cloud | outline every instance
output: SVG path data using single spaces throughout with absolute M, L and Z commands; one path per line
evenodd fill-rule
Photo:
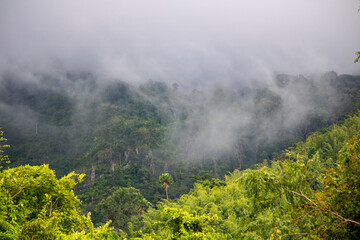
M 83 1 L 33 1 L 29 2 L 4 0 L 0 4 L 0 50 L 2 54 L 0 58 L 0 70 L 7 68 L 9 64 L 18 64 L 44 71 L 58 66 L 60 61 L 65 70 L 84 70 L 97 72 L 105 76 L 125 78 L 129 81 L 137 81 L 150 78 L 181 82 L 188 85 L 209 81 L 214 82 L 239 81 L 252 78 L 262 71 L 273 71 L 295 73 L 335 70 L 340 73 L 359 73 L 359 67 L 353 64 L 354 53 L 359 47 L 360 38 L 358 1 L 352 0 L 347 1 L 327 0 L 313 1 L 309 0 L 239 1 L 190 0 L 178 1 L 152 0 L 146 1 Z M 260 64 L 264 69 L 259 71 Z
M 220 86 L 230 95 L 239 90 L 246 91 L 247 87 L 252 88 L 247 98 L 229 102 L 220 108 L 211 102 L 211 93 L 206 96 L 204 112 L 197 113 L 196 102 L 186 102 L 192 111 L 188 116 L 186 128 L 169 134 L 192 154 L 203 151 L 206 156 L 230 151 L 236 142 L 244 136 L 257 135 L 252 143 L 273 138 L 283 129 L 296 127 L 313 112 L 316 102 L 314 96 L 318 95 L 328 99 L 334 90 L 320 86 L 312 92 L 304 86 L 292 85 L 282 89 L 274 84 L 274 73 L 303 74 L 309 76 L 314 73 L 333 70 L 339 73 L 360 74 L 359 65 L 353 63 L 355 52 L 360 50 L 359 3 L 355 0 L 342 1 L 336 0 L 255 0 L 222 0 L 148 0 L 144 1 L 136 0 L 65 0 L 61 1 L 45 0 L 24 1 L 1 0 L 0 8 L 0 77 L 10 75 L 28 82 L 37 82 L 37 76 L 49 75 L 63 80 L 66 72 L 91 73 L 97 81 L 116 78 L 135 85 L 151 79 L 171 83 L 177 82 L 182 90 L 197 89 L 208 93 Z M 267 105 L 267 99 L 259 99 L 265 103 L 256 105 L 256 90 L 267 89 L 281 97 L 281 104 L 270 118 L 259 121 L 258 112 L 262 112 L 262 107 L 276 107 Z

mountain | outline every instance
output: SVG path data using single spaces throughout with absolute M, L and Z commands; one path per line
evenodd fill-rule
M 360 151 L 360 112 L 355 115 L 346 119 L 341 125 L 333 125 L 324 132 L 316 132 L 307 137 L 306 141 L 299 142 L 293 147 L 286 150 L 276 159 L 256 165 L 249 169 L 241 171 L 237 170 L 226 175 L 224 181 L 216 179 L 206 180 L 197 182 L 192 190 L 175 201 L 163 201 L 154 208 L 149 208 L 142 221 L 132 221 L 132 231 L 128 231 L 128 238 L 140 237 L 146 239 L 272 239 L 280 238 L 285 239 L 301 238 L 306 239 L 358 239 L 360 228 L 359 202 L 360 196 L 359 179 Z
M 150 202 L 155 203 L 164 198 L 165 193 L 158 180 L 158 176 L 164 172 L 169 172 L 174 178 L 173 191 L 169 191 L 169 197 L 175 199 L 188 192 L 196 181 L 214 178 L 222 179 L 226 173 L 238 169 L 245 169 L 266 159 L 269 161 L 280 156 L 282 150 L 305 138 L 314 131 L 324 129 L 334 123 L 342 121 L 349 114 L 357 109 L 359 98 L 360 76 L 338 75 L 333 71 L 322 75 L 300 76 L 277 74 L 263 84 L 247 84 L 242 83 L 203 89 L 184 89 L 176 83 L 171 84 L 150 80 L 144 83 L 135 85 L 120 80 L 103 79 L 88 73 L 59 73 L 55 75 L 33 73 L 30 78 L 19 75 L 4 75 L 1 80 L 0 95 L 0 126 L 3 126 L 11 148 L 9 155 L 12 163 L 5 167 L 11 167 L 27 164 L 33 165 L 48 164 L 60 177 L 73 171 L 87 175 L 84 182 L 76 188 L 77 193 L 85 204 L 85 209 L 95 211 L 96 205 L 119 187 L 135 187 Z
M 325 182 L 332 179 L 326 169 L 338 170 L 335 163 L 346 140 L 359 130 L 358 115 L 348 118 L 349 114 L 357 113 L 359 99 L 360 77 L 330 73 L 310 76 L 278 74 L 265 84 L 245 85 L 241 84 L 197 90 L 183 89 L 177 83 L 171 84 L 151 80 L 135 86 L 124 81 L 111 79 L 101 80 L 89 73 L 69 73 L 52 76 L 36 73 L 31 79 L 10 75 L 1 77 L 0 106 L 1 116 L 0 123 L 11 146 L 9 153 L 11 164 L 2 163 L 4 169 L 26 164 L 35 165 L 49 164 L 59 177 L 74 171 L 87 174 L 84 181 L 75 187 L 76 194 L 83 201 L 82 209 L 86 212 L 91 211 L 94 222 L 100 224 L 110 220 L 111 206 L 120 206 L 117 199 L 123 197 L 124 209 L 130 209 L 114 224 L 126 234 L 139 236 L 141 230 L 144 234 L 159 230 L 147 223 L 165 220 L 158 216 L 182 216 L 190 221 L 201 222 L 204 228 L 220 237 L 227 234 L 232 237 L 243 237 L 250 231 L 262 236 L 271 233 L 276 235 L 278 230 L 284 234 L 303 234 L 303 230 L 295 231 L 285 230 L 293 227 L 282 211 L 270 216 L 266 209 L 280 205 L 284 210 L 290 207 L 295 214 L 302 213 L 284 191 L 276 192 L 266 184 L 260 189 L 262 183 L 255 180 L 270 176 L 275 181 L 285 181 L 280 169 L 289 168 L 289 176 L 305 166 L 310 175 L 299 175 L 300 179 L 294 179 L 287 189 L 297 193 L 301 199 L 309 196 L 294 187 L 304 179 L 304 187 L 312 197 L 323 194 Z M 169 188 L 170 199 L 180 198 L 177 202 L 166 202 L 159 204 L 158 210 L 150 208 L 146 214 L 145 209 L 165 198 L 165 192 L 158 179 L 163 172 L 169 172 L 175 181 Z M 272 223 L 261 231 L 249 223 L 254 216 L 260 227 L 263 221 Z M 274 228 L 278 221 L 288 222 L 281 228 Z M 300 224 L 297 229 L 314 230 Z M 284 193 L 287 201 L 275 198 Z M 264 204 L 255 201 L 262 195 Z M 226 201 L 223 194 L 234 195 Z M 242 181 L 242 187 L 236 190 L 238 183 Z M 240 228 L 238 221 L 246 224 Z M 194 216 L 192 212 L 197 212 L 199 219 Z M 350 215 L 343 219 L 355 219 Z M 328 234 L 326 228 L 321 234 Z M 162 233 L 168 234 L 169 229 Z M 349 230 L 349 234 L 356 234 Z

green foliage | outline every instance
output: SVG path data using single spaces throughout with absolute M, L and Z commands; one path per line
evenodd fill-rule
M 75 239 L 74 235 L 82 239 L 99 239 L 112 233 L 108 224 L 101 228 L 94 230 L 92 224 L 89 214 L 87 217 L 80 214 L 80 201 L 74 194 L 72 189 L 77 183 L 82 181 L 84 175 L 71 173 L 58 180 L 55 175 L 54 171 L 50 170 L 47 165 L 40 166 L 22 166 L 10 169 L 4 170 L 0 173 L 0 236 L 4 238 L 19 239 Z
M 343 124 L 331 127 L 321 133 L 317 132 L 309 136 L 305 142 L 300 142 L 294 147 L 289 149 L 270 164 L 261 164 L 254 168 L 243 171 L 235 171 L 226 177 L 224 182 L 204 180 L 196 183 L 194 188 L 189 193 L 182 196 L 176 201 L 166 201 L 159 204 L 157 210 L 150 208 L 145 215 L 142 223 L 135 223 L 132 231 L 145 239 L 186 239 L 189 235 L 185 222 L 192 223 L 192 218 L 208 219 L 215 216 L 214 221 L 203 221 L 202 223 L 216 239 L 343 239 L 355 239 L 359 236 L 360 226 L 360 169 L 360 116 L 356 115 L 345 120 Z M 354 138 L 348 139 L 355 134 Z
M 360 133 L 358 133 L 343 147 L 339 153 L 337 164 L 336 168 L 329 169 L 323 181 L 324 187 L 324 191 L 319 194 L 319 200 L 325 210 L 331 215 L 334 224 L 331 228 L 327 229 L 326 236 L 330 238 L 332 236 L 337 236 L 340 238 L 345 237 L 349 239 L 358 237 L 360 234 L 360 156 Z
M 215 215 L 212 216 L 208 215 L 197 215 L 191 214 L 186 211 L 181 209 L 172 208 L 167 207 L 161 212 L 162 220 L 153 224 L 159 226 L 159 231 L 155 233 L 141 233 L 141 237 L 145 239 L 204 239 L 226 239 L 224 235 L 217 233 L 212 226 L 217 220 L 217 216 Z
M 271 167 L 264 167 L 258 170 L 248 170 L 244 172 L 244 177 L 239 179 L 246 187 L 246 194 L 251 203 L 250 208 L 254 210 L 252 224 L 271 216 L 272 221 L 266 220 L 270 224 L 265 232 L 266 226 L 256 230 L 258 235 L 267 238 L 277 236 L 289 237 L 298 235 L 306 238 L 337 239 L 345 237 L 351 238 L 359 234 L 358 219 L 359 210 L 358 206 L 359 174 L 356 160 L 347 166 L 344 156 L 350 156 L 357 160 L 360 152 L 349 152 L 347 145 L 334 157 L 334 149 L 338 149 L 346 143 L 347 138 L 352 135 L 359 125 L 359 116 L 350 117 L 342 126 L 334 126 L 327 132 L 323 134 L 316 133 L 309 137 L 306 142 L 300 143 L 294 148 L 282 155 L 282 161 L 274 161 Z M 351 146 L 359 146 L 359 134 L 354 140 Z M 335 165 L 336 158 L 338 159 L 336 168 L 326 169 Z M 346 173 L 341 172 L 347 169 Z
M 164 187 L 166 192 L 166 197 L 168 200 L 168 195 L 167 190 L 169 186 L 169 185 L 173 183 L 173 179 L 171 175 L 168 173 L 164 173 L 159 176 L 159 180 Z
M 164 211 L 167 220 L 166 223 L 166 227 L 171 231 L 170 239 L 215 239 L 214 232 L 213 228 L 209 225 L 216 221 L 216 216 L 211 217 L 209 216 L 194 216 L 182 210 L 170 208 L 165 208 Z
M 113 226 L 117 231 L 122 230 L 127 230 L 127 225 L 130 220 L 135 221 L 140 221 L 144 213 L 150 204 L 141 194 L 137 189 L 131 187 L 129 188 L 120 188 L 112 193 L 112 195 L 101 201 L 97 206 L 97 212 L 101 215 L 102 221 L 106 222 L 111 220 Z M 137 220 L 133 219 L 136 217 L 140 219 Z
M 102 226 L 95 228 L 92 222 L 90 213 L 88 213 L 85 221 L 86 227 L 84 230 L 75 232 L 71 234 L 67 235 L 60 235 L 59 237 L 60 239 L 69 240 L 119 240 L 120 238 L 109 226 L 111 222 L 111 221 L 108 222 Z
M 236 230 L 236 216 L 244 214 L 243 208 L 247 204 L 241 193 L 237 191 L 240 185 L 235 181 L 241 173 L 237 171 L 225 180 L 227 186 L 220 184 L 211 188 L 208 184 L 196 183 L 194 189 L 188 194 L 184 195 L 176 202 L 165 202 L 159 205 L 157 210 L 150 208 L 144 217 L 144 221 L 134 228 L 143 236 L 151 236 L 155 239 L 159 239 L 183 238 L 195 239 L 196 234 L 201 239 L 226 239 L 231 236 L 230 233 Z M 186 226 L 186 222 L 190 223 L 195 222 L 200 222 L 204 233 L 191 232 Z
M 324 133 L 316 132 L 308 137 L 306 141 L 297 143 L 294 147 L 290 148 L 283 154 L 279 158 L 283 160 L 295 160 L 302 159 L 306 163 L 312 158 L 316 155 L 319 159 L 321 167 L 324 171 L 327 168 L 335 166 L 338 157 L 338 153 L 344 145 L 348 139 L 355 135 L 360 129 L 360 112 L 354 115 L 349 117 L 340 125 L 334 125 L 322 131 Z
M 358 52 L 356 52 L 357 57 L 355 58 L 354 63 L 357 63 L 359 61 L 360 57 L 360 51 Z
M 0 170 L 2 167 L 1 165 L 4 163 L 10 163 L 9 157 L 8 156 L 5 152 L 6 149 L 10 147 L 11 146 L 7 144 L 7 140 L 4 136 L 4 132 L 0 126 Z
M 168 173 L 164 173 L 159 176 L 159 181 L 163 184 L 164 188 L 168 188 L 169 185 L 173 183 L 173 179 L 171 175 Z
M 106 102 L 117 105 L 124 105 L 133 103 L 134 93 L 130 90 L 130 86 L 127 84 L 123 82 L 118 82 L 108 85 L 103 91 L 102 97 L 105 102 Z
M 359 130 L 360 123 L 357 116 L 344 121 L 346 126 L 342 125 L 326 128 L 329 124 L 345 118 L 346 114 L 354 110 L 360 99 L 360 76 L 341 75 L 331 72 L 321 76 L 323 82 L 311 77 L 280 75 L 275 78 L 278 92 L 269 87 L 223 89 L 219 88 L 212 92 L 184 91 L 178 86 L 172 89 L 162 82 L 150 82 L 138 87 L 131 86 L 121 81 L 115 81 L 107 85 L 98 85 L 93 77 L 87 75 L 77 76 L 67 73 L 66 84 L 61 80 L 49 77 L 35 76 L 41 79 L 41 84 L 33 86 L 10 78 L 0 87 L 1 125 L 6 128 L 7 137 L 12 146 L 8 154 L 12 160 L 10 167 L 26 164 L 37 165 L 47 163 L 55 170 L 58 176 L 62 176 L 74 170 L 88 175 L 76 189 L 77 196 L 84 202 L 83 208 L 84 212 L 92 211 L 95 225 L 105 221 L 96 210 L 97 204 L 110 196 L 120 187 L 133 187 L 139 190 L 144 197 L 153 203 L 160 201 L 164 196 L 158 177 L 163 172 L 169 172 L 175 180 L 169 198 L 175 199 L 188 192 L 196 184 L 192 194 L 198 191 L 206 195 L 198 194 L 202 202 L 191 203 L 196 196 L 191 194 L 187 211 L 193 215 L 192 207 L 206 209 L 200 214 L 206 214 L 208 210 L 216 214 L 220 212 L 219 219 L 216 223 L 222 233 L 229 232 L 238 237 L 247 227 L 247 220 L 251 229 L 258 224 L 269 224 L 268 219 L 251 222 L 249 217 L 243 225 L 235 221 L 244 212 L 250 212 L 250 208 L 238 207 L 236 201 L 225 194 L 219 193 L 217 189 L 235 189 L 243 194 L 238 198 L 244 200 L 245 189 L 236 189 L 236 183 L 213 179 L 222 178 L 227 173 L 237 169 L 246 169 L 253 165 L 256 170 L 271 175 L 263 169 L 272 169 L 271 161 L 284 149 L 303 139 L 315 130 L 322 128 L 322 133 L 313 134 L 306 142 L 297 144 L 290 150 L 279 157 L 283 162 L 302 160 L 305 166 L 313 166 L 302 171 L 309 171 L 311 190 L 321 191 L 324 185 L 320 178 L 326 173 L 325 168 L 336 167 L 337 153 L 343 146 L 343 142 Z M 244 112 L 241 116 L 248 116 L 253 120 L 244 128 L 232 131 L 234 146 L 225 146 L 229 151 L 222 153 L 212 149 L 210 154 L 205 154 L 209 149 L 192 144 L 191 137 L 196 137 L 216 111 L 238 114 Z M 305 90 L 309 103 L 317 103 L 313 110 L 303 122 L 294 128 L 290 127 L 278 128 L 286 125 L 286 115 L 282 112 L 286 104 L 281 92 L 294 91 Z M 128 232 L 143 224 L 141 218 L 132 217 L 132 226 L 128 225 Z M 213 197 L 218 202 L 207 201 L 213 190 L 219 196 Z M 224 207 L 219 201 L 229 198 L 229 207 Z M 266 199 L 272 207 L 279 203 Z M 277 234 L 272 224 L 267 227 Z M 247 204 L 255 206 L 247 197 Z M 223 121 L 219 121 L 217 127 L 222 127 Z M 334 102 L 340 104 L 334 108 Z M 271 215 L 275 220 L 278 215 Z M 233 207 L 238 210 L 228 210 Z

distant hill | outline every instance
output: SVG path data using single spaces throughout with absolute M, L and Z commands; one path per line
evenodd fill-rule
M 255 165 L 250 169 L 241 171 L 237 170 L 226 175 L 225 180 L 212 179 L 197 182 L 192 190 L 175 201 L 165 201 L 158 204 L 156 208 L 149 208 L 142 221 L 138 222 L 133 221 L 132 231 L 128 231 L 128 238 L 134 237 L 158 239 L 185 238 L 195 238 L 200 236 L 206 239 L 292 239 L 296 238 L 309 239 L 358 239 L 360 228 L 360 210 L 359 206 L 360 192 L 360 144 L 360 112 L 353 116 L 348 118 L 340 125 L 332 125 L 323 132 L 315 132 L 307 137 L 306 141 L 299 142 L 293 147 L 286 150 L 276 159 Z
M 283 74 L 274 76 L 273 81 L 268 81 L 261 86 L 246 86 L 242 84 L 203 90 L 192 90 L 182 89 L 181 85 L 152 81 L 133 86 L 125 81 L 102 79 L 87 73 L 69 73 L 52 76 L 35 73 L 31 80 L 9 75 L 2 77 L 0 88 L 0 124 L 3 128 L 11 146 L 10 156 L 11 162 L 10 167 L 26 164 L 34 165 L 49 164 L 59 177 L 73 171 L 87 175 L 83 184 L 78 186 L 76 190 L 88 210 L 94 210 L 97 203 L 108 196 L 119 187 L 135 187 L 150 202 L 155 203 L 164 198 L 164 191 L 158 180 L 158 176 L 164 172 L 168 172 L 174 177 L 174 184 L 168 194 L 171 199 L 177 198 L 191 189 L 195 182 L 209 180 L 213 177 L 223 179 L 226 173 L 239 169 L 245 169 L 257 163 L 278 158 L 283 150 L 304 139 L 315 131 L 326 131 L 327 127 L 334 123 L 340 123 L 358 108 L 359 98 L 360 76 L 338 75 L 334 71 L 319 76 L 292 76 Z

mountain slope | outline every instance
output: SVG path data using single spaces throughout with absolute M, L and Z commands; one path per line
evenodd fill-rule
M 90 208 L 109 195 L 118 187 L 136 187 L 150 201 L 154 203 L 165 197 L 164 191 L 158 181 L 158 176 L 166 170 L 175 178 L 173 189 L 169 194 L 170 198 L 175 198 L 189 191 L 195 181 L 214 177 L 221 178 L 228 172 L 238 168 L 245 169 L 266 159 L 270 160 L 279 155 L 282 150 L 303 139 L 311 132 L 340 120 L 356 108 L 360 83 L 359 76 L 338 75 L 333 72 L 318 76 L 303 76 L 277 75 L 265 86 L 245 86 L 241 84 L 228 87 L 209 89 L 203 91 L 182 89 L 177 83 L 169 87 L 167 83 L 151 81 L 135 86 L 119 80 L 101 80 L 91 74 L 77 73 L 69 73 L 52 76 L 37 73 L 29 80 L 10 75 L 2 77 L 0 106 L 1 114 L 0 125 L 3 126 L 12 147 L 10 152 L 11 166 L 26 164 L 37 165 L 47 163 L 61 176 L 74 170 L 88 174 L 83 185 L 77 188 L 80 197 Z
M 360 174 L 359 170 L 360 158 L 360 112 L 358 114 L 345 120 L 343 124 L 329 127 L 325 133 L 317 132 L 311 135 L 303 142 L 299 142 L 296 146 L 285 151 L 280 157 L 269 164 L 265 163 L 244 171 L 235 171 L 225 177 L 225 182 L 215 179 L 198 182 L 189 193 L 174 201 L 165 201 L 159 204 L 156 209 L 150 208 L 144 218 L 143 222 L 138 223 L 137 228 L 140 232 L 133 231 L 130 236 L 154 237 L 152 239 L 170 239 L 175 236 L 180 239 L 189 237 L 202 236 L 212 239 L 272 239 L 276 238 L 291 239 L 298 237 L 305 239 L 355 239 L 359 236 L 360 226 L 360 209 L 358 203 L 360 199 Z

